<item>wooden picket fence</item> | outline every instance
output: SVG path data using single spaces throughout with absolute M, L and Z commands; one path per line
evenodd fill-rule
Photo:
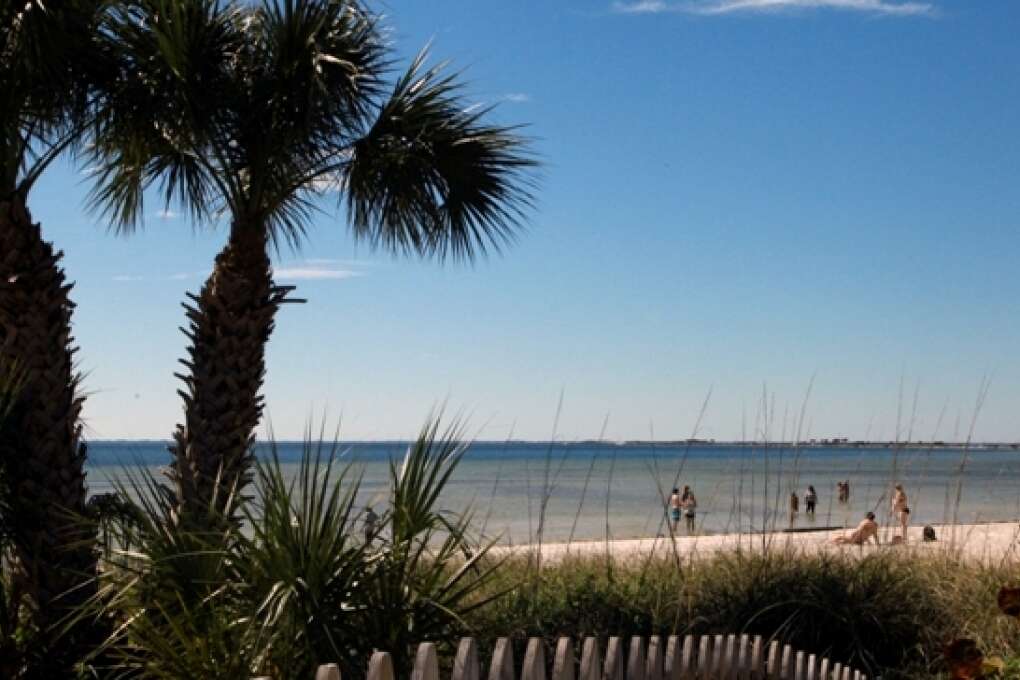
M 603 660 L 597 638 L 587 636 L 582 643 L 579 667 L 573 641 L 565 637 L 558 639 L 550 677 L 547 673 L 544 641 L 538 637 L 529 639 L 519 680 L 670 680 L 867 680 L 866 675 L 845 665 L 773 641 L 766 643 L 760 636 L 736 635 L 682 636 L 631 637 L 625 651 L 623 637 L 609 637 Z M 489 667 L 487 679 L 483 679 L 476 640 L 464 637 L 459 643 L 450 680 L 517 680 L 511 639 L 503 637 L 497 640 Z M 437 651 L 434 643 L 423 643 L 418 647 L 410 680 L 440 680 Z M 396 680 L 390 654 L 379 651 L 370 658 L 367 680 Z M 334 663 L 319 667 L 315 680 L 341 680 L 339 669 Z

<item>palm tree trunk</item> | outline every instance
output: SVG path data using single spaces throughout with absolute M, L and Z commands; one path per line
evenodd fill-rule
M 81 442 L 80 411 L 84 399 L 78 392 L 80 376 L 75 372 L 70 322 L 74 305 L 68 297 L 73 284 L 66 283 L 60 261 L 63 255 L 42 239 L 40 226 L 33 223 L 22 196 L 0 197 L 0 354 L 6 362 L 17 362 L 26 379 L 6 423 L 0 445 L 0 473 L 7 475 L 10 489 L 16 586 L 26 593 L 34 605 L 35 622 L 46 632 L 72 609 L 95 593 L 96 556 L 94 526 L 86 522 L 85 446 Z M 47 649 L 47 665 L 65 663 L 74 645 L 65 641 Z
M 184 304 L 191 327 L 184 331 L 190 342 L 189 359 L 181 362 L 190 370 L 188 375 L 176 374 L 186 385 L 180 393 L 184 401 L 184 423 L 177 426 L 171 448 L 173 458 L 169 474 L 175 488 L 178 523 L 195 528 L 211 528 L 221 519 L 231 519 L 237 502 L 250 483 L 255 432 L 263 413 L 262 387 L 265 371 L 265 348 L 274 326 L 274 313 L 292 288 L 273 285 L 265 229 L 234 223 L 228 243 L 216 259 L 213 270 L 198 296 L 188 294 L 194 304 Z

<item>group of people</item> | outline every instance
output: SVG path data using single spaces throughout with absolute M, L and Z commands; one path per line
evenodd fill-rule
M 835 537 L 832 541 L 838 544 L 855 545 L 863 545 L 874 539 L 876 546 L 879 542 L 878 531 L 879 527 L 874 512 L 867 512 L 865 517 L 854 531 L 847 535 Z M 901 533 L 893 536 L 891 543 L 906 543 L 910 511 L 906 494 L 902 484 L 898 483 L 894 485 L 890 511 L 893 517 L 899 522 Z M 930 527 L 925 527 L 925 540 L 934 540 L 934 533 Z
M 813 486 L 809 485 L 804 495 L 805 509 L 806 515 L 813 519 L 815 515 L 818 498 L 818 494 Z M 790 514 L 791 524 L 795 519 L 800 509 L 800 499 L 795 491 L 790 494 Z
M 697 502 L 696 498 L 689 486 L 684 486 L 682 492 L 677 488 L 673 488 L 669 501 L 670 515 L 672 522 L 674 531 L 678 530 L 679 523 L 682 515 L 685 520 L 686 529 L 689 534 L 695 532 Z
M 804 494 L 805 514 L 814 520 L 818 499 L 818 495 L 813 485 L 808 485 L 807 490 Z M 836 487 L 838 502 L 842 504 L 849 503 L 850 495 L 850 484 L 849 480 L 837 482 Z M 791 524 L 794 522 L 800 511 L 800 499 L 795 491 L 791 493 L 789 501 L 790 517 Z

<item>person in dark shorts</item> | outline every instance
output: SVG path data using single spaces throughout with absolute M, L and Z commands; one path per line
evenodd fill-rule
M 815 515 L 817 500 L 817 493 L 815 489 L 812 485 L 809 485 L 804 497 L 806 509 L 806 515 L 813 519 Z
M 684 511 L 685 522 L 687 531 L 690 534 L 694 533 L 696 524 L 696 514 L 697 502 L 695 497 L 689 486 L 685 486 L 681 499 L 681 504 Z

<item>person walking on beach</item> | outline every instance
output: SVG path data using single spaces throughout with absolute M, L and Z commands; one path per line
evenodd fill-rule
M 817 493 L 815 489 L 812 485 L 809 485 L 805 494 L 806 515 L 814 520 L 817 501 Z
M 840 504 L 846 503 L 846 495 L 844 483 L 843 481 L 837 481 L 837 499 Z
M 844 503 L 849 503 L 850 499 L 850 480 L 845 480 L 843 485 L 844 489 Z
M 799 499 L 795 491 L 790 493 L 789 509 L 790 507 L 790 524 L 793 525 L 797 516 L 799 512 Z
M 689 486 L 685 486 L 681 498 L 681 505 L 684 511 L 685 523 L 688 534 L 694 533 L 695 525 L 697 503 L 696 498 Z
M 678 528 L 679 522 L 681 517 L 681 513 L 683 502 L 678 488 L 673 488 L 669 501 L 670 514 L 674 533 Z
M 878 526 L 875 520 L 875 514 L 869 511 L 854 531 L 849 535 L 838 536 L 833 539 L 833 543 L 841 545 L 864 545 L 870 539 L 874 539 L 875 544 L 879 545 L 878 530 Z
M 891 507 L 892 515 L 900 522 L 902 541 L 905 543 L 907 539 L 907 530 L 909 519 L 910 509 L 909 511 L 907 496 L 903 488 L 902 484 L 897 483 L 894 487 L 894 493 L 892 498 Z

